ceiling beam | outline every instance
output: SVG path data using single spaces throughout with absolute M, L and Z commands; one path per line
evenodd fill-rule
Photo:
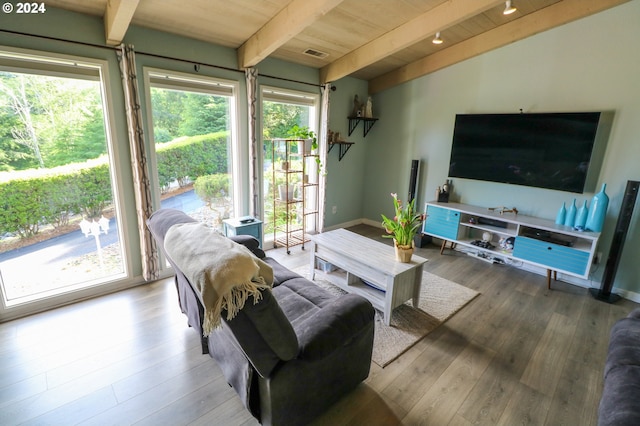
M 504 0 L 448 0 L 402 25 L 348 53 L 320 70 L 320 78 L 323 83 L 334 81 L 346 76 L 431 36 L 438 32 L 464 21 L 504 2 Z
M 294 37 L 318 19 L 340 4 L 343 0 L 293 0 L 283 9 L 238 48 L 238 65 L 242 69 L 254 66 L 272 53 L 281 46 Z
M 108 0 L 104 16 L 104 20 L 106 39 L 106 43 L 109 45 L 119 45 L 122 41 L 131 22 L 134 13 L 140 0 Z
M 591 15 L 624 3 L 631 0 L 564 0 L 483 33 L 406 65 L 369 81 L 369 92 L 373 94 L 463 61 L 545 31 Z

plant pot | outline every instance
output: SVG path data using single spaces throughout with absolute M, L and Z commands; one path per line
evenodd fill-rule
M 304 154 L 306 155 L 310 155 L 312 150 L 312 143 L 313 143 L 312 139 L 305 139 L 303 143 L 304 147 Z
M 288 185 L 288 189 L 286 185 L 282 184 L 278 186 L 279 199 L 289 201 L 294 199 L 294 194 L 295 186 L 292 184 Z
M 394 245 L 396 260 L 402 263 L 410 263 L 414 249 L 414 242 L 409 246 L 399 246 L 394 238 Z

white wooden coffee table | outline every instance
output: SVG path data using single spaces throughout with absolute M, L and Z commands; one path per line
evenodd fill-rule
M 319 258 L 345 271 L 346 275 L 327 273 L 327 278 L 335 285 L 347 292 L 361 295 L 371 302 L 373 306 L 382 312 L 385 324 L 389 325 L 392 310 L 412 298 L 413 307 L 418 307 L 422 278 L 423 264 L 428 260 L 414 254 L 410 263 L 402 263 L 396 260 L 394 248 L 390 246 L 344 229 L 338 229 L 333 231 L 310 236 L 311 242 L 311 252 L 310 275 L 313 281 L 316 271 L 316 258 Z

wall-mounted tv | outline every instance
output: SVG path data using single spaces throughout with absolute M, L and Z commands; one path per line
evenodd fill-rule
M 471 114 L 456 114 L 450 162 L 449 176 L 454 177 L 521 185 L 579 193 L 583 193 L 593 150 L 601 112 L 579 112 L 572 113 Z

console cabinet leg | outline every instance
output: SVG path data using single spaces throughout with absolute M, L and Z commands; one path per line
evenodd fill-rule
M 440 253 L 442 256 L 444 249 L 448 248 L 446 246 L 448 241 L 447 240 L 443 240 L 441 247 Z M 450 249 L 454 250 L 457 244 L 454 242 L 451 242 L 451 243 Z
M 551 285 L 551 280 L 552 270 L 548 269 L 547 270 L 547 279 L 548 289 L 551 289 L 550 283 Z M 557 281 L 557 271 L 554 270 L 553 273 L 553 280 L 556 281 Z

